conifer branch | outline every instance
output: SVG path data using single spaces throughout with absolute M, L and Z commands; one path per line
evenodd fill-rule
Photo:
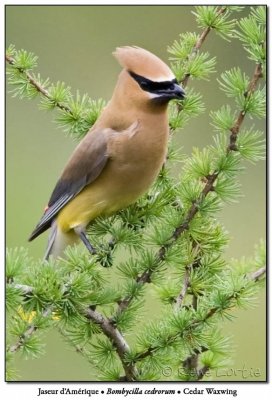
M 185 328 L 186 331 L 190 331 L 196 327 L 204 324 L 210 319 L 217 314 L 227 310 L 234 306 L 227 303 L 232 300 L 236 300 L 240 293 L 235 292 L 229 296 L 226 300 L 227 300 L 225 307 L 221 307 L 217 306 L 210 308 L 204 316 L 200 318 L 193 320 L 187 328 Z M 136 354 L 135 357 L 136 360 L 141 360 L 151 355 L 155 352 L 160 349 L 160 345 L 156 346 L 150 347 L 143 351 Z M 265 267 L 261 267 L 261 268 L 247 276 L 248 281 L 255 281 L 256 283 L 256 278 L 264 275 L 266 271 Z M 193 351 L 196 353 L 187 358 L 182 362 L 186 364 L 186 367 L 191 362 L 194 364 L 196 360 L 195 355 L 199 355 L 200 352 Z M 180 336 L 180 332 L 168 336 L 167 341 L 169 343 L 174 343 Z M 245 288 L 246 287 L 241 287 L 241 294 Z M 204 347 L 203 346 L 203 351 L 209 350 Z
M 193 354 L 189 357 L 183 362 L 183 367 L 189 370 L 191 370 L 195 371 L 197 369 L 198 363 L 198 357 L 199 353 L 194 353 L 196 354 Z
M 236 147 L 237 137 L 239 132 L 242 124 L 244 120 L 246 113 L 244 110 L 241 110 L 238 115 L 238 116 L 234 125 L 230 130 L 231 131 L 230 138 L 230 142 L 227 150 L 228 152 L 232 150 L 237 152 L 237 145 Z M 244 94 L 245 99 L 247 99 L 253 94 L 256 89 L 257 84 L 259 80 L 259 79 L 263 77 L 262 67 L 262 63 L 258 63 L 255 68 L 254 73 L 250 82 L 247 90 Z
M 186 360 L 182 363 L 184 367 L 190 369 L 198 370 L 197 371 L 197 379 L 198 381 L 204 378 L 205 374 L 209 371 L 209 367 L 205 365 L 201 368 L 197 369 L 198 356 L 208 350 L 206 347 L 202 346 L 200 350 L 196 349 L 194 350 L 192 355 L 186 358 Z M 257 282 L 266 272 L 266 267 L 262 267 L 248 275 L 248 279 L 252 281 Z M 205 321 L 210 318 L 219 310 L 215 308 L 212 308 L 207 314 L 205 318 Z
M 250 279 L 256 282 L 266 274 L 266 267 L 262 267 L 259 269 L 254 272 L 253 271 L 249 277 L 249 279 Z
M 210 175 L 209 174 L 206 178 L 206 183 L 198 199 L 193 203 L 188 212 L 184 220 L 181 225 L 178 226 L 174 231 L 170 239 L 172 242 L 170 243 L 174 243 L 181 235 L 183 233 L 189 229 L 189 225 L 197 213 L 199 209 L 199 206 L 210 192 L 213 191 L 214 185 L 215 182 L 218 176 L 218 172 L 215 171 L 215 172 Z
M 193 268 L 195 268 L 195 264 L 191 264 L 189 268 L 186 269 L 182 288 L 177 298 L 177 310 L 179 306 L 180 307 L 187 293 L 187 291 L 190 285 L 190 273 Z M 193 354 L 190 356 L 183 362 L 183 366 L 190 370 L 194 370 L 197 368 L 198 364 L 199 354 L 207 350 L 203 345 L 200 352 L 198 349 L 194 349 Z M 194 293 L 192 296 L 192 306 L 194 310 L 197 310 L 198 296 L 197 297 Z M 198 251 L 198 245 L 196 245 Z M 198 264 L 197 262 L 197 266 L 199 266 Z
M 19 284 L 14 284 L 13 287 L 22 291 L 24 295 L 25 293 L 25 295 L 28 294 L 29 294 L 33 292 L 33 288 L 31 286 Z
M 197 379 L 195 380 L 199 381 L 203 379 L 205 375 L 209 370 L 210 369 L 209 367 L 205 365 L 206 366 L 204 366 L 201 368 L 197 370 Z
M 199 37 L 189 57 L 190 58 L 194 57 L 198 52 L 204 43 L 206 39 L 212 28 L 211 26 L 207 26 L 202 32 Z M 190 78 L 190 74 L 188 73 L 187 73 L 180 83 L 181 83 L 183 87 L 184 89 L 187 85 Z M 226 6 L 222 7 L 217 11 L 216 19 L 217 17 L 223 14 L 224 14 L 227 8 Z
M 206 183 L 199 198 L 193 203 L 186 216 L 182 224 L 175 229 L 171 238 L 174 241 L 179 238 L 181 234 L 185 231 L 189 229 L 189 225 L 192 220 L 199 210 L 199 206 L 206 197 L 214 188 L 214 184 L 217 178 L 218 178 L 219 172 L 215 171 L 206 177 Z M 236 146 L 235 148 L 238 133 L 243 122 L 246 112 L 241 110 L 233 127 L 230 130 L 231 132 L 229 145 L 226 150 L 227 155 L 229 151 L 236 150 Z M 248 97 L 255 91 L 258 80 L 262 77 L 262 64 L 258 64 L 255 68 L 254 73 L 249 85 L 247 93 L 245 96 Z M 160 250 L 163 257 L 165 254 L 165 247 Z
M 183 285 L 180 292 L 175 301 L 175 309 L 178 310 L 181 306 L 186 296 L 190 283 L 190 271 L 192 267 L 192 265 L 189 266 L 185 268 L 185 272 L 183 280 Z
M 35 79 L 28 71 L 22 70 L 20 67 L 16 68 L 20 73 L 24 74 L 29 83 L 42 95 L 48 99 L 53 101 L 54 100 L 50 95 L 48 91 L 38 82 Z M 55 102 L 55 106 L 59 108 L 59 109 L 68 113 L 72 115 L 72 110 L 67 106 L 59 102 Z M 5 57 L 6 62 L 11 65 L 14 66 L 15 62 L 14 58 L 6 54 Z
M 18 341 L 15 344 L 10 346 L 7 350 L 8 352 L 13 353 L 17 352 L 24 344 L 25 339 L 31 336 L 36 330 L 35 324 L 34 326 L 33 324 L 28 327 L 28 328 Z
M 25 341 L 35 333 L 37 329 L 37 326 L 34 324 L 30 324 L 26 330 L 20 337 L 18 341 L 13 345 L 10 346 L 7 350 L 7 352 L 14 353 L 21 349 L 24 345 Z M 52 312 L 52 306 L 50 305 L 43 311 L 42 316 L 43 317 L 45 318 L 49 316 Z
M 115 327 L 113 325 L 110 321 L 101 314 L 91 308 L 89 308 L 86 313 L 86 316 L 100 326 L 103 332 L 110 340 L 114 345 L 116 349 L 118 355 L 123 366 L 126 376 L 126 381 L 135 381 L 137 376 L 137 371 L 136 367 L 132 364 L 125 361 L 125 355 L 131 351 L 126 341 L 120 331 Z
M 113 324 L 109 319 L 105 318 L 102 314 L 98 312 L 93 308 L 89 307 L 85 312 L 85 316 L 100 326 L 101 329 L 107 338 L 108 337 L 115 347 L 118 355 L 123 366 L 126 376 L 126 380 L 129 381 L 135 380 L 137 375 L 137 370 L 135 366 L 126 363 L 125 358 L 126 354 L 130 352 L 129 346 L 122 334 Z M 25 332 L 15 344 L 9 347 L 7 351 L 13 353 L 19 350 L 24 344 L 25 339 L 30 337 L 37 329 L 36 325 L 31 323 Z M 26 285 L 14 284 L 13 287 L 22 291 L 26 296 L 34 292 L 34 288 Z M 49 305 L 42 314 L 43 317 L 47 317 L 51 314 L 53 309 L 53 305 Z M 77 345 L 75 347 L 76 351 L 84 355 L 83 349 Z M 66 336 L 64 332 L 60 330 L 60 333 L 65 336 Z
M 198 361 L 199 355 L 200 355 L 205 352 L 208 351 L 208 348 L 204 346 L 201 346 L 200 349 L 197 348 L 193 350 L 193 354 L 187 357 L 182 363 L 183 367 L 188 370 L 198 371 L 197 370 L 198 365 Z M 198 372 L 197 375 L 198 377 Z

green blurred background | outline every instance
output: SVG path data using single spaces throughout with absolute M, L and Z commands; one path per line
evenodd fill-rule
M 50 77 L 52 82 L 63 81 L 75 91 L 86 92 L 94 99 L 101 97 L 109 101 L 120 68 L 111 54 L 117 45 L 137 45 L 152 51 L 167 62 L 168 56 L 166 49 L 183 32 L 197 30 L 191 6 L 6 6 L 6 45 L 14 44 L 17 49 L 23 48 L 39 56 L 38 70 L 43 78 Z M 75 145 L 72 139 L 65 137 L 62 131 L 53 122 L 54 114 L 38 110 L 35 101 L 20 100 L 7 95 L 6 110 L 6 238 L 8 247 L 26 246 L 34 258 L 42 257 L 47 239 L 46 234 L 29 244 L 27 238 L 39 219 L 60 173 Z M 252 255 L 255 243 L 265 236 L 266 207 L 265 200 L 266 177 L 265 162 L 260 162 L 256 165 L 248 164 L 245 172 L 240 177 L 244 197 L 237 203 L 226 206 L 219 216 L 230 233 L 231 241 L 226 254 L 227 258 Z M 236 312 L 236 321 L 224 323 L 225 333 L 233 335 L 234 349 L 234 362 L 230 367 L 236 369 L 236 373 L 230 369 L 221 371 L 215 380 L 242 380 L 242 375 L 237 369 L 245 367 L 248 380 L 262 380 L 266 379 L 265 300 L 265 290 L 261 291 L 255 310 Z M 96 380 L 95 375 L 86 361 L 65 344 L 56 332 L 51 332 L 46 338 L 46 355 L 36 360 L 26 361 L 17 356 L 16 362 L 21 374 L 20 380 Z M 227 101 L 224 94 L 219 91 L 216 76 L 225 70 L 238 65 L 251 76 L 254 66 L 247 58 L 238 41 L 226 42 L 212 31 L 202 49 L 217 57 L 217 74 L 212 75 L 210 81 L 190 81 L 188 85 L 193 86 L 203 94 L 207 110 L 216 110 Z M 201 147 L 211 142 L 213 133 L 207 112 L 189 123 L 176 137 L 177 146 L 183 146 L 183 152 L 190 154 L 193 146 Z M 265 131 L 265 121 L 254 121 L 255 127 Z M 150 302 L 149 311 L 156 312 Z M 248 6 L 241 15 L 248 13 Z M 250 371 L 254 374 L 257 370 L 256 376 L 250 376 Z M 253 123 L 247 119 L 248 127 Z

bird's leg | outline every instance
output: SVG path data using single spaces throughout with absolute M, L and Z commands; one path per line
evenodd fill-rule
M 92 255 L 96 254 L 96 250 L 89 241 L 87 237 L 85 232 L 83 231 L 81 231 L 79 235 L 82 241 L 86 247 Z
M 88 239 L 86 234 L 85 230 L 76 228 L 78 229 L 75 229 L 76 233 L 77 233 L 84 244 L 88 250 L 92 255 L 96 254 L 96 250 L 92 245 Z

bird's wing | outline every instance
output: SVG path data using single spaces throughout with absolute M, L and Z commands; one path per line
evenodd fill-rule
M 36 227 L 30 236 L 28 241 L 32 240 L 50 227 L 52 221 L 61 209 L 87 185 L 95 180 L 100 175 L 106 164 L 109 158 L 107 150 L 108 142 L 113 133 L 118 133 L 110 129 L 104 129 L 100 130 L 95 130 L 86 135 L 74 151 L 54 189 L 44 214 Z
M 109 128 L 101 129 L 92 129 L 79 144 L 73 153 L 55 187 L 43 216 L 29 238 L 30 242 L 51 226 L 52 221 L 63 207 L 89 184 L 93 182 L 102 172 L 112 154 L 110 154 L 109 143 L 119 138 L 126 140 L 130 140 L 138 130 L 139 125 L 139 121 L 135 121 L 133 124 L 123 131 L 117 131 Z

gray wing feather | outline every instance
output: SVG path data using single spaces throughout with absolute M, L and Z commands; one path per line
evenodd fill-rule
M 74 151 L 54 189 L 49 201 L 47 209 L 36 227 L 30 236 L 29 241 L 33 240 L 35 238 L 50 227 L 53 220 L 61 209 L 87 185 L 94 181 L 101 173 L 108 161 L 107 146 L 109 136 L 112 131 L 111 129 L 99 130 L 89 132 Z

